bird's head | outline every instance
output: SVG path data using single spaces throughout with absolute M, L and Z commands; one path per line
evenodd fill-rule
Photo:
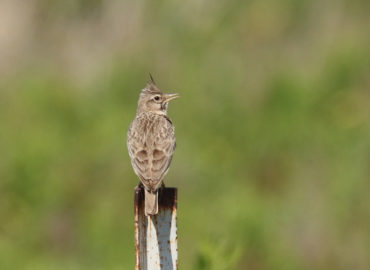
M 179 94 L 166 94 L 161 91 L 156 85 L 151 75 L 150 80 L 146 86 L 141 92 L 138 103 L 137 113 L 146 112 L 150 112 L 167 115 L 168 102 L 179 97 Z

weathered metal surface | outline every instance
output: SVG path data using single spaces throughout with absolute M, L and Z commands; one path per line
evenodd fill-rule
M 135 230 L 136 252 L 136 270 L 177 270 L 178 253 L 177 244 L 177 188 L 161 188 L 159 191 L 159 211 L 157 215 L 151 216 L 145 216 L 144 209 L 144 192 L 143 188 L 137 187 L 135 190 Z

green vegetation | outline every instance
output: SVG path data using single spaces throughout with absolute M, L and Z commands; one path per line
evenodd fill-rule
M 169 114 L 176 127 L 177 147 L 171 169 L 165 179 L 166 185 L 179 187 L 179 269 L 214 270 L 243 269 L 249 270 L 370 269 L 370 75 L 369 5 L 367 1 L 302 1 L 290 0 L 268 1 L 142 1 L 117 3 L 113 1 L 35 1 L 26 9 L 34 12 L 28 17 L 16 9 L 23 31 L 9 23 L 5 35 L 0 35 L 1 62 L 0 99 L 0 269 L 44 270 L 79 269 L 134 269 L 133 190 L 138 181 L 131 167 L 126 147 L 126 131 L 135 114 L 138 95 L 151 73 L 163 91 L 178 92 L 183 96 L 170 105 Z M 13 35 L 13 30 L 21 31 L 21 36 Z

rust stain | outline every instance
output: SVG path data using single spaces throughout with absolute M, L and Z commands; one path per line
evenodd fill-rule
M 161 210 L 165 210 L 168 209 L 173 210 L 177 205 L 177 189 L 175 188 L 160 188 L 159 191 L 159 205 L 161 206 Z
M 146 217 L 144 213 L 144 189 L 137 187 L 135 190 L 135 230 L 136 270 L 145 270 L 150 269 L 154 270 L 161 269 L 167 270 L 178 269 L 177 244 L 177 188 L 161 188 L 159 191 L 159 210 L 158 215 Z

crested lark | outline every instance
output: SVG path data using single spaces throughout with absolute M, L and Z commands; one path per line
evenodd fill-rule
M 140 179 L 145 189 L 145 215 L 154 215 L 158 213 L 158 188 L 169 168 L 176 145 L 174 127 L 171 120 L 167 115 L 168 105 L 169 101 L 179 97 L 179 94 L 164 94 L 156 85 L 151 75 L 150 81 L 142 91 L 139 98 L 136 116 L 129 128 L 127 138 L 127 146 L 133 168 Z

